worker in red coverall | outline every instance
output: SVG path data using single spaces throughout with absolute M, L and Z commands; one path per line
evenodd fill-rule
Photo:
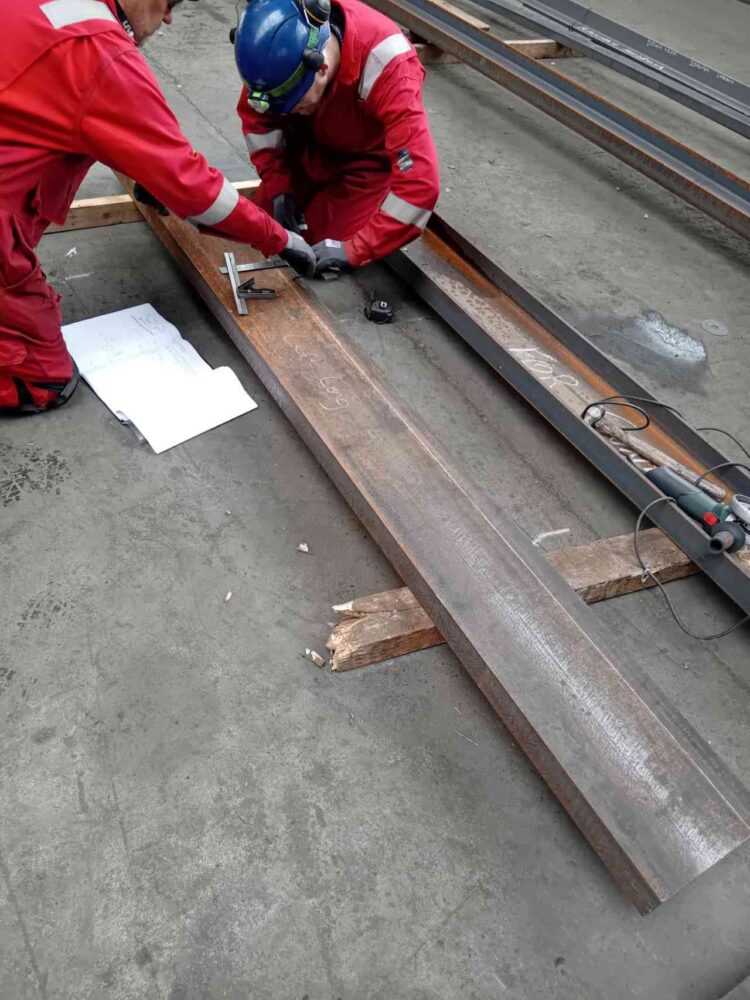
M 412 45 L 394 22 L 357 0 L 252 0 L 243 11 L 234 37 L 236 65 L 245 84 L 238 107 L 251 159 L 262 181 L 256 201 L 288 229 L 299 228 L 304 218 L 305 235 L 317 256 L 317 276 L 328 277 L 382 257 L 420 236 L 439 197 L 438 161 L 422 99 L 424 72 Z
M 244 198 L 186 140 L 138 46 L 164 23 L 171 24 L 173 0 L 0 0 L 0 379 L 0 411 L 37 412 L 65 403 L 77 385 L 77 372 L 61 335 L 59 297 L 47 283 L 34 250 L 49 223 L 63 223 L 76 190 L 93 162 L 99 160 L 141 182 L 156 199 L 203 230 L 253 246 L 266 255 L 281 254 L 298 271 L 312 276 L 316 261 L 306 242 Z

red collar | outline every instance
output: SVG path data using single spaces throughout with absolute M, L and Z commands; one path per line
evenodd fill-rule
M 356 19 L 351 16 L 347 3 L 340 0 L 334 0 L 334 6 L 338 8 L 343 17 L 345 26 L 341 48 L 340 61 L 337 78 L 343 85 L 349 85 L 358 81 L 361 74 L 361 56 L 359 42 L 356 27 Z

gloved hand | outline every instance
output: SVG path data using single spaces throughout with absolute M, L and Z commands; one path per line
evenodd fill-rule
M 313 250 L 301 236 L 291 230 L 287 230 L 287 247 L 280 252 L 279 256 L 288 263 L 290 267 L 303 277 L 311 278 L 315 275 L 316 259 Z
M 139 183 L 135 183 L 133 189 L 133 195 L 134 199 L 143 204 L 157 209 L 161 216 L 168 216 L 169 212 L 165 206 L 159 201 L 144 187 Z
M 297 213 L 295 200 L 291 194 L 280 194 L 275 197 L 272 202 L 273 212 L 273 218 L 286 229 L 295 233 L 301 234 Z
M 342 272 L 353 269 L 341 240 L 325 239 L 316 244 L 312 248 L 316 261 L 315 277 L 328 278 L 338 277 Z

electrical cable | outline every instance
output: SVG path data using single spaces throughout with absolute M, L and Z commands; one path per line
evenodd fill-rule
M 683 632 L 692 638 L 703 641 L 713 640 L 725 637 L 743 625 L 750 621 L 750 613 L 737 622 L 720 632 L 707 635 L 699 635 L 686 626 L 678 615 L 664 586 L 654 573 L 645 564 L 640 551 L 638 541 L 643 521 L 649 510 L 656 505 L 663 502 L 668 502 L 676 505 L 676 499 L 665 495 L 650 502 L 638 515 L 633 536 L 634 550 L 636 558 L 643 572 L 643 577 L 651 579 L 664 597 L 669 611 L 677 624 Z
M 633 409 L 640 413 L 644 418 L 645 422 L 642 426 L 637 426 L 627 429 L 631 431 L 639 431 L 644 430 L 652 423 L 649 414 L 640 406 L 634 404 L 639 403 L 645 403 L 669 410 L 681 419 L 685 419 L 678 409 L 668 404 L 651 398 L 618 394 L 598 400 L 587 405 L 581 415 L 581 420 L 585 418 L 591 408 L 609 403 L 616 406 L 621 406 Z
M 724 434 L 725 435 L 732 440 L 735 445 L 750 459 L 750 453 L 734 435 L 724 429 L 715 427 L 700 427 L 695 429 L 699 432 L 712 431 Z

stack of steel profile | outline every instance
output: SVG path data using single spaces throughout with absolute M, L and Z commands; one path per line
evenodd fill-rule
M 370 0 L 371 5 L 414 33 L 456 57 L 636 169 L 679 197 L 745 238 L 750 238 L 750 183 L 558 72 L 467 22 L 456 12 L 427 0 Z
M 659 92 L 750 139 L 750 86 L 664 44 L 640 33 L 572 0 L 471 0 L 477 5 L 536 32 L 541 32 L 567 47 L 585 55 Z

